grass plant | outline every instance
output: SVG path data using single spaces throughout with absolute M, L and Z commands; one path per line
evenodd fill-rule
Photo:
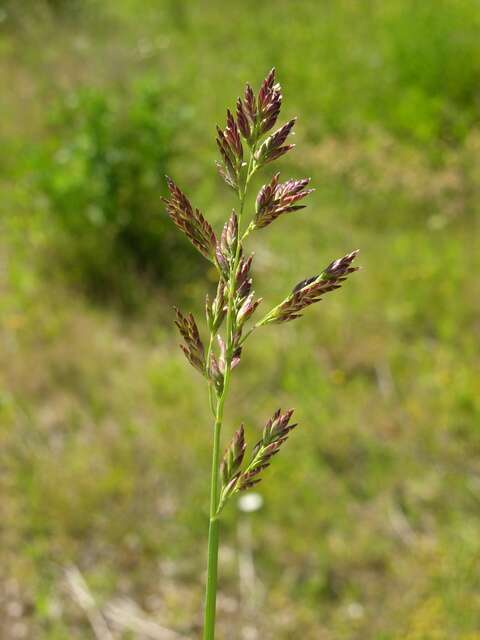
M 257 95 L 247 83 L 243 99 L 238 97 L 235 116 L 228 109 L 225 129 L 217 127 L 217 144 L 221 159 L 217 164 L 220 175 L 238 198 L 238 214 L 234 209 L 226 221 L 219 239 L 201 212 L 192 206 L 188 198 L 171 178 L 167 178 L 170 195 L 165 201 L 170 218 L 207 260 L 211 261 L 217 270 L 218 282 L 215 299 L 206 298 L 206 316 L 209 334 L 208 347 L 204 347 L 196 321 L 192 314 L 185 315 L 176 307 L 176 324 L 183 340 L 181 348 L 190 364 L 207 379 L 210 403 L 214 419 L 211 475 L 207 578 L 203 640 L 213 640 L 215 635 L 216 602 L 218 578 L 218 555 L 221 512 L 231 497 L 254 486 L 262 480 L 263 474 L 297 425 L 291 423 L 293 408 L 284 412 L 279 408 L 265 425 L 261 436 L 248 458 L 243 424 L 234 434 L 221 462 L 220 452 L 225 403 L 229 393 L 232 372 L 240 363 L 245 344 L 254 331 L 270 324 L 287 322 L 299 318 L 305 308 L 318 301 L 327 293 L 338 289 L 349 274 L 357 270 L 352 264 L 358 252 L 354 251 L 332 262 L 318 274 L 304 279 L 294 286 L 284 299 L 254 324 L 253 318 L 262 300 L 256 297 L 252 287 L 251 269 L 254 255 L 246 256 L 245 243 L 251 233 L 266 227 L 283 214 L 297 214 L 305 205 L 299 203 L 313 191 L 306 188 L 310 179 L 293 179 L 280 183 L 278 173 L 259 190 L 253 213 L 248 215 L 248 189 L 251 179 L 257 171 L 292 150 L 295 145 L 286 142 L 295 124 L 294 118 L 270 134 L 279 116 L 282 100 L 281 88 L 273 68 L 263 82 Z

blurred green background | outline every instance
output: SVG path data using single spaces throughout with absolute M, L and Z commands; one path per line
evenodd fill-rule
M 266 0 L 188 2 L 177 0 L 0 0 L 0 493 L 0 637 L 57 640 L 94 637 L 86 617 L 69 590 L 63 569 L 77 565 L 101 608 L 112 605 L 196 639 L 199 635 L 205 564 L 211 431 L 205 384 L 183 361 L 172 326 L 172 303 L 202 316 L 204 293 L 214 287 L 213 275 L 168 221 L 160 201 L 168 171 L 218 228 L 234 200 L 215 173 L 214 126 L 250 80 L 256 87 L 273 64 L 284 89 L 283 120 L 298 114 L 297 149 L 276 165 L 284 178 L 310 175 L 316 190 L 305 211 L 285 217 L 251 238 L 256 255 L 256 289 L 268 309 L 295 283 L 358 246 L 363 270 L 299 321 L 256 334 L 238 370 L 226 417 L 227 433 L 244 420 L 251 441 L 276 407 L 296 406 L 300 426 L 260 487 L 265 506 L 254 515 L 228 509 L 223 530 L 218 638 L 336 640 L 471 640 L 480 639 L 480 379 L 479 375 L 480 5 L 477 0 Z M 114 638 L 148 638 L 154 635 L 117 628 Z M 258 176 L 256 188 L 271 176 L 273 166 Z M 241 575 L 254 566 L 255 579 L 242 583 Z

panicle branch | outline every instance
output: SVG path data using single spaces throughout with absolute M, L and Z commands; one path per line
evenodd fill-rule
M 194 318 L 191 313 L 185 317 L 176 306 L 174 308 L 176 315 L 175 323 L 181 335 L 184 340 L 184 344 L 181 344 L 180 347 L 191 365 L 205 376 L 205 353 L 203 344 L 201 340 L 198 328 Z
M 261 473 L 270 466 L 272 459 L 279 451 L 288 438 L 289 433 L 298 425 L 290 423 L 293 412 L 293 408 L 282 414 L 281 409 L 278 409 L 265 425 L 262 436 L 253 449 L 252 456 L 250 460 L 243 470 L 241 468 L 244 458 L 246 448 L 243 424 L 235 434 L 224 456 L 221 468 L 222 474 L 222 486 L 219 507 L 219 513 L 229 498 L 237 492 L 246 490 L 261 482 Z
M 174 182 L 172 179 L 167 176 L 167 183 L 170 194 L 170 198 L 161 198 L 166 205 L 167 211 L 171 219 L 174 223 L 188 238 L 197 249 L 209 260 L 213 260 L 216 244 L 216 238 L 212 228 L 199 210 L 193 208 L 187 197 Z
M 301 311 L 312 304 L 321 300 L 323 295 L 329 292 L 340 288 L 342 284 L 346 279 L 348 275 L 358 270 L 360 267 L 353 267 L 352 263 L 360 251 L 356 250 L 332 262 L 318 275 L 310 277 L 298 283 L 287 298 L 270 312 L 258 325 L 263 325 L 290 321 L 301 316 Z
M 313 189 L 304 189 L 309 183 L 311 179 L 307 178 L 296 180 L 289 180 L 283 183 L 279 183 L 279 173 L 276 173 L 270 182 L 262 187 L 256 199 L 256 214 L 254 220 L 254 226 L 257 228 L 262 228 L 267 226 L 283 213 L 297 211 L 306 207 L 297 203 L 315 190 Z
M 261 472 L 270 466 L 272 457 L 279 452 L 282 445 L 288 438 L 289 434 L 298 424 L 290 424 L 290 420 L 293 414 L 293 408 L 282 414 L 279 408 L 265 425 L 261 439 L 255 446 L 253 450 L 253 456 L 245 471 L 239 476 L 238 487 L 240 491 L 250 488 L 262 480 L 258 477 Z
M 231 442 L 224 455 L 220 469 L 222 483 L 221 495 L 219 509 L 220 511 L 226 501 L 232 494 L 235 490 L 237 482 L 241 472 L 241 466 L 244 458 L 246 447 L 243 423 L 235 433 Z

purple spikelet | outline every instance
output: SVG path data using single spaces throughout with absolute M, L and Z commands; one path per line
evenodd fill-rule
M 255 157 L 259 165 L 264 165 L 280 157 L 295 147 L 295 145 L 291 144 L 283 145 L 294 126 L 296 121 L 296 117 L 288 122 L 270 136 L 264 141 L 255 155 Z

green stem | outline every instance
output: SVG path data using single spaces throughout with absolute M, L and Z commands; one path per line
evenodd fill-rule
M 223 389 L 217 403 L 214 431 L 214 437 L 212 457 L 210 505 L 210 513 L 208 545 L 207 577 L 205 607 L 204 640 L 214 640 L 215 634 L 216 604 L 218 577 L 218 553 L 220 521 L 217 516 L 219 493 L 218 485 L 219 475 L 220 442 L 221 430 L 223 419 L 224 404 L 229 390 L 231 366 L 231 358 L 227 358 Z
M 209 402 L 212 413 L 216 418 L 215 396 L 214 387 L 212 382 L 209 378 L 208 384 L 209 398 Z M 214 335 L 213 331 L 210 331 L 209 345 L 208 346 L 206 359 L 207 367 L 210 362 L 211 353 L 213 347 Z
M 218 579 L 218 555 L 220 522 L 218 517 L 219 487 L 220 438 L 223 419 L 224 404 L 229 390 L 234 337 L 234 306 L 236 277 L 241 254 L 241 242 L 240 237 L 237 242 L 236 252 L 230 267 L 228 290 L 228 306 L 226 324 L 226 360 L 222 393 L 218 397 L 215 414 L 214 436 L 212 456 L 210 504 L 210 512 L 208 546 L 207 575 L 203 640 L 214 640 L 215 636 L 216 603 Z M 255 170 L 253 163 L 253 156 L 254 150 L 252 148 L 243 189 L 239 189 L 239 199 L 240 203 L 238 219 L 240 234 L 240 225 L 245 203 L 245 198 L 249 181 Z M 212 332 L 210 340 L 207 357 L 207 363 L 209 362 L 214 337 Z M 210 382 L 210 405 L 214 408 L 212 385 Z
M 242 237 L 241 238 L 241 242 L 243 243 L 254 229 L 256 228 L 254 222 L 250 222 Z
M 226 396 L 228 389 L 228 384 L 225 384 L 221 395 L 218 399 L 214 429 L 214 437 L 212 457 L 211 479 L 210 512 L 208 543 L 207 577 L 205 607 L 204 640 L 214 640 L 215 630 L 216 606 L 217 583 L 218 569 L 219 521 L 216 517 L 218 497 L 218 476 L 220 449 L 220 441 L 221 429 L 223 418 L 223 409 Z
M 216 603 L 218 564 L 219 527 L 220 523 L 219 519 L 210 519 L 208 542 L 208 553 L 207 576 L 205 610 L 203 640 L 214 640 L 215 636 Z

